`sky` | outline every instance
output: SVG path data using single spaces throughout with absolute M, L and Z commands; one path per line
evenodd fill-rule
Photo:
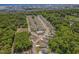
M 0 4 L 79 4 L 79 0 L 0 0 Z
M 26 5 L 29 6 L 29 5 L 47 5 L 47 6 L 51 6 L 51 5 L 57 5 L 57 6 L 59 5 L 60 6 L 61 5 L 62 6 L 62 5 L 71 5 L 71 4 L 0 4 L 0 6 L 17 6 L 17 5 Z M 76 4 L 79 5 L 79 4 Z M 73 4 L 72 5 L 73 5 Z M 75 5 L 75 4 L 74 4 Z

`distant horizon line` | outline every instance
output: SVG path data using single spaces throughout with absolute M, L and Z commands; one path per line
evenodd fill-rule
M 10 6 L 21 5 L 79 5 L 79 4 L 0 4 L 0 6 L 9 6 L 12 5 Z

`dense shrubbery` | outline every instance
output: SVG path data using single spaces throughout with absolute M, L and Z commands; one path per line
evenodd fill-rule
M 27 25 L 25 16 L 20 14 L 10 14 L 4 13 L 6 14 L 0 14 L 0 53 L 11 53 L 12 44 L 14 39 L 15 33 L 16 32 L 18 27 L 25 28 L 27 28 Z M 26 37 L 27 37 L 27 36 L 26 35 Z M 27 43 L 27 42 L 26 41 L 26 43 Z
M 20 33 L 16 33 L 15 38 L 15 52 L 21 52 L 25 50 L 28 50 L 31 46 L 31 42 L 29 40 L 29 34 L 26 32 L 18 32 Z
M 49 11 L 48 13 L 48 11 L 40 13 L 38 14 L 42 14 L 46 19 L 47 17 L 47 20 L 51 22 L 51 24 L 55 27 L 56 31 L 55 29 L 56 33 L 57 34 L 53 37 L 55 38 L 50 39 L 49 42 L 49 48 L 50 48 L 52 52 L 57 53 L 79 53 L 79 10 L 75 9 L 71 9 L 73 10 L 55 10 L 57 11 L 53 10 L 55 11 Z

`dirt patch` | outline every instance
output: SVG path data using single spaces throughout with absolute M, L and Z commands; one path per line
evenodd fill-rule
M 16 32 L 27 32 L 27 28 L 18 28 Z

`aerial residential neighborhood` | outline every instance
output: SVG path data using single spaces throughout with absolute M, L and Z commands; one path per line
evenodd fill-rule
M 75 5 L 71 4 L 0 4 L 0 54 L 79 54 L 79 5 L 77 4 L 73 4 Z

